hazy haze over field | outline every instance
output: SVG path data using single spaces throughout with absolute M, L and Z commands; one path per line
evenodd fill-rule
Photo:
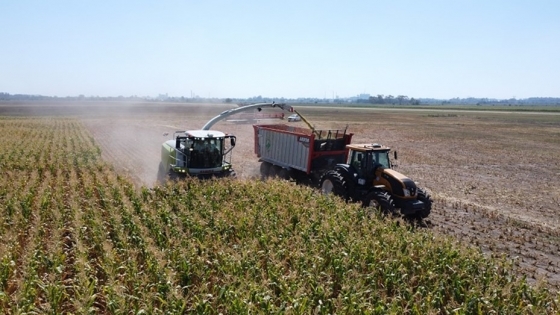
M 384 2 L 362 1 L 169 1 L 153 2 L 121 1 L 117 2 L 25 1 L 1 1 L 0 8 L 3 14 L 0 24 L 3 42 L 0 54 L 0 92 L 57 96 L 133 96 L 156 96 L 167 92 L 171 96 L 231 97 L 240 98 L 260 95 L 270 97 L 348 97 L 362 93 L 443 98 L 461 97 L 522 98 L 537 96 L 559 97 L 560 75 L 560 18 L 560 1 L 398 1 Z

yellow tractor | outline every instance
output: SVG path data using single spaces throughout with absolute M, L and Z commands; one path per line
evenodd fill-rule
M 404 175 L 394 170 L 390 158 L 390 148 L 379 144 L 347 144 L 346 148 L 348 152 L 346 164 L 337 164 L 334 168 L 323 175 L 320 182 L 321 191 L 325 194 L 333 194 L 341 197 L 345 200 L 362 202 L 364 207 L 380 208 L 385 213 L 400 213 L 406 217 L 422 219 L 429 216 L 432 205 L 432 200 L 430 196 L 424 189 L 417 187 L 416 183 Z M 397 160 L 397 155 L 395 151 L 393 157 Z

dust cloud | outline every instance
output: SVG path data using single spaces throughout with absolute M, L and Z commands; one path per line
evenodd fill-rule
M 110 104 L 86 106 L 84 111 L 78 114 L 79 118 L 90 132 L 101 149 L 103 159 L 113 165 L 118 172 L 128 175 L 138 186 L 153 187 L 157 182 L 157 174 L 159 163 L 161 159 L 161 146 L 163 142 L 172 138 L 174 131 L 200 129 L 206 122 L 224 111 L 237 106 L 230 104 L 185 104 L 159 103 L 121 104 Z M 244 179 L 259 176 L 259 163 L 254 153 L 253 126 L 248 123 L 235 123 L 223 120 L 215 124 L 212 129 L 235 135 L 237 137 L 236 146 L 233 151 L 232 162 L 238 178 Z M 281 109 L 264 109 L 263 110 L 278 111 Z M 163 136 L 164 132 L 170 135 Z

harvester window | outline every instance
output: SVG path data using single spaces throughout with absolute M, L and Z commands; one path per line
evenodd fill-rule
M 223 139 L 219 138 L 214 138 L 210 139 L 206 138 L 194 138 L 192 147 L 190 151 L 191 160 L 190 167 L 195 168 L 214 168 L 222 166 L 222 157 Z

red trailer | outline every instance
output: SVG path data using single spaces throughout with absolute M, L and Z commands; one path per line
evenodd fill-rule
M 261 163 L 260 169 L 262 177 L 276 176 L 287 179 L 292 178 L 298 180 L 309 180 L 313 183 L 318 183 L 322 175 L 339 163 L 345 163 L 347 159 L 346 145 L 351 143 L 352 133 L 347 134 L 345 130 L 314 130 L 282 124 L 255 124 L 254 129 L 254 150 Z

